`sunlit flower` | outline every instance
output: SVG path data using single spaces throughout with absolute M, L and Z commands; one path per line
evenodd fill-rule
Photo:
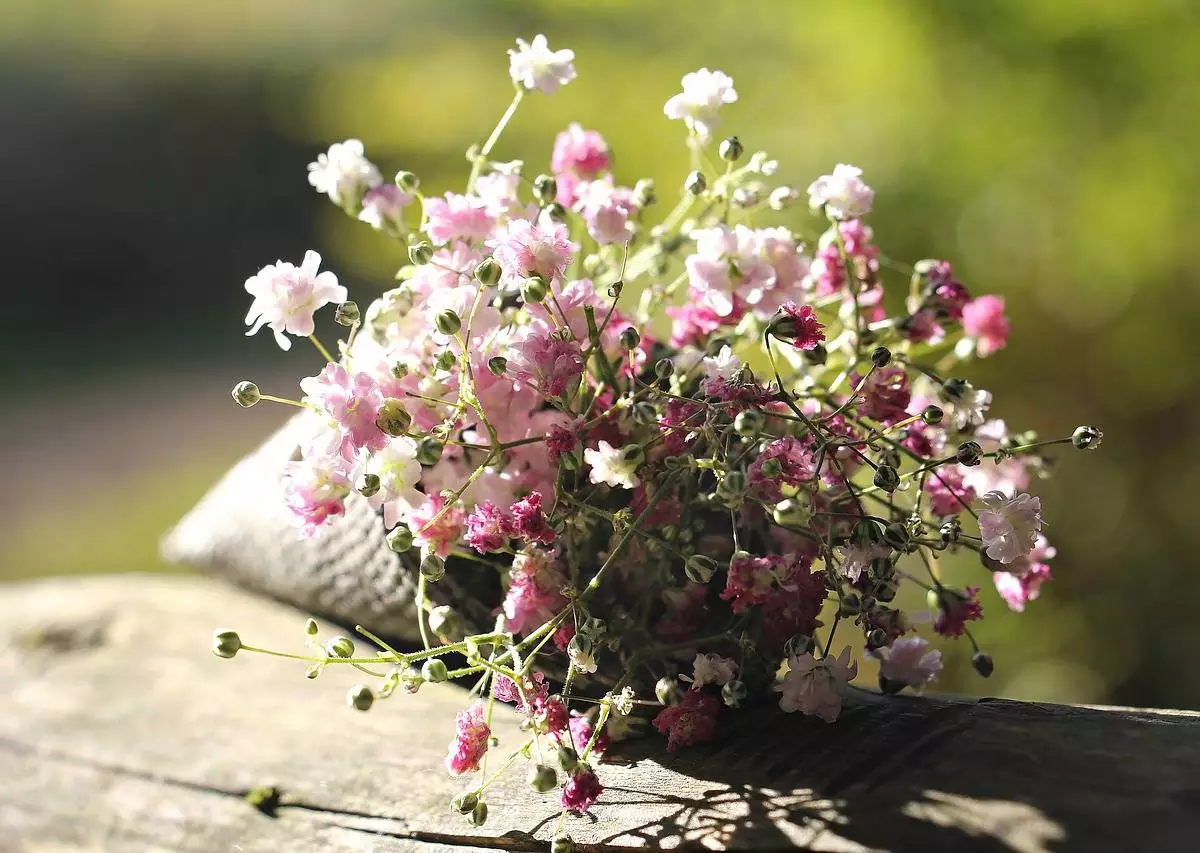
M 857 675 L 857 664 L 850 661 L 850 649 L 846 646 L 837 658 L 827 656 L 818 660 L 810 653 L 791 657 L 788 662 L 788 671 L 781 682 L 773 687 L 774 691 L 781 693 L 780 708 L 786 712 L 798 712 L 816 716 L 828 722 L 834 722 L 840 713 L 847 684 Z
M 664 106 L 664 114 L 670 119 L 681 120 L 703 141 L 707 141 L 712 130 L 720 124 L 719 111 L 723 105 L 735 102 L 738 96 L 731 77 L 722 72 L 701 68 L 682 77 L 682 92 L 671 97 Z
M 570 49 L 551 50 L 544 35 L 538 34 L 530 44 L 518 38 L 516 50 L 510 49 L 510 75 L 514 83 L 528 90 L 536 89 L 546 94 L 552 94 L 560 87 L 575 79 L 576 71 L 573 63 L 575 55 Z
M 808 189 L 810 207 L 822 208 L 838 219 L 857 219 L 870 211 L 874 197 L 874 191 L 862 181 L 862 170 L 854 166 L 839 163 L 830 174 L 822 176 L 812 183 Z
M 615 447 L 606 441 L 600 440 L 596 449 L 587 448 L 584 452 L 584 460 L 590 468 L 589 480 L 595 484 L 605 484 L 616 487 L 635 488 L 639 482 L 636 472 L 640 459 L 639 455 L 627 453 L 624 447 Z
M 989 492 L 980 499 L 984 507 L 979 513 L 979 525 L 985 551 L 988 556 L 1004 564 L 1009 564 L 1029 556 L 1035 546 L 1042 524 L 1040 499 L 1025 493 L 1019 493 L 1011 497 L 999 492 Z
M 338 206 L 357 205 L 368 190 L 381 184 L 382 180 L 378 168 L 365 157 L 363 143 L 357 139 L 350 139 L 343 142 L 331 145 L 327 153 L 319 154 L 316 161 L 308 165 L 308 178 L 310 183 L 318 192 L 326 194 Z
M 291 342 L 285 335 L 311 336 L 315 332 L 314 313 L 326 304 L 344 302 L 347 297 L 346 287 L 339 285 L 336 275 L 330 271 L 318 272 L 322 256 L 311 250 L 306 252 L 301 267 L 282 261 L 264 268 L 245 282 L 245 289 L 254 299 L 244 322 L 251 326 L 246 336 L 254 335 L 265 325 L 272 329 L 277 343 L 283 351 L 291 348 Z

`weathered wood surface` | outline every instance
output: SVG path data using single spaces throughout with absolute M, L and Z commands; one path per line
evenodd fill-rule
M 293 648 L 301 643 L 303 614 L 202 578 L 134 576 L 42 581 L 0 588 L 0 849 L 10 851 L 460 851 L 466 849 L 544 850 L 558 813 L 551 799 L 529 792 L 517 777 L 493 789 L 491 820 L 474 830 L 446 806 L 460 784 L 446 775 L 441 762 L 463 696 L 450 686 L 394 698 L 363 715 L 341 702 L 353 672 L 329 672 L 313 683 L 303 678 L 301 664 L 249 655 L 222 662 L 207 652 L 213 626 L 237 626 L 248 643 Z M 769 849 L 945 851 L 1200 850 L 1200 716 L 1195 713 L 1078 708 L 1003 701 L 865 697 L 847 710 L 836 725 L 763 711 L 748 719 L 719 747 L 665 755 L 657 738 L 625 743 L 602 770 L 608 792 L 591 815 L 568 819 L 566 827 L 584 851 L 663 846 Z M 244 792 L 263 785 L 279 786 L 281 803 L 270 817 L 244 802 Z M 504 712 L 495 728 L 503 743 L 516 737 L 515 717 Z

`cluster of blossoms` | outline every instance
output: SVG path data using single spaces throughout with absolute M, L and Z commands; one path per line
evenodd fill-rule
M 394 287 L 361 312 L 312 251 L 299 267 L 281 261 L 249 279 L 251 335 L 266 325 L 286 350 L 292 336 L 311 338 L 325 364 L 301 384 L 301 400 L 268 397 L 247 381 L 233 389 L 237 402 L 286 401 L 305 409 L 311 438 L 281 473 L 283 499 L 302 536 L 319 536 L 356 500 L 380 511 L 390 543 L 418 576 L 420 650 L 355 658 L 349 638 L 314 644 L 314 672 L 331 663 L 393 663 L 381 687 L 351 691 L 355 708 L 429 681 L 467 679 L 475 694 L 458 718 L 445 765 L 455 775 L 486 770 L 495 703 L 511 703 L 526 722 L 517 752 L 531 757 L 530 784 L 539 791 L 557 790 L 564 811 L 583 812 L 603 793 L 594 763 L 626 716 L 647 708 L 669 751 L 716 739 L 738 707 L 775 696 L 781 709 L 834 721 L 859 667 L 852 644 L 878 662 L 881 690 L 921 689 L 938 675 L 942 657 L 916 629 L 972 643 L 976 670 L 986 677 L 994 665 L 973 640 L 969 624 L 983 617 L 979 584 L 954 586 L 938 561 L 947 553 L 972 551 L 1010 609 L 1022 610 L 1050 576 L 1041 502 L 1026 491 L 1046 470 L 1044 451 L 1052 445 L 1099 446 L 1100 432 L 1083 426 L 1068 438 L 1042 441 L 991 416 L 992 395 L 957 375 L 959 365 L 1004 348 L 1009 331 L 1002 298 L 972 295 L 945 260 L 925 260 L 889 280 L 867 218 L 875 197 L 859 168 L 839 164 L 803 191 L 771 181 L 778 164 L 730 137 L 713 144 L 723 107 L 738 98 L 730 77 L 708 68 L 686 75 L 664 114 L 684 123 L 694 166 L 673 209 L 656 217 L 654 183 L 619 184 L 604 137 L 574 124 L 557 136 L 546 173 L 529 176 L 523 162 L 497 162 L 491 152 L 524 97 L 555 91 L 575 78 L 574 55 L 538 37 L 510 52 L 515 100 L 485 144 L 471 150 L 466 192 L 427 196 L 412 172 L 387 183 L 355 139 L 334 145 L 309 167 L 311 184 L 347 213 L 407 244 L 409 260 Z M 491 576 L 495 625 L 469 625 L 450 600 L 437 603 L 436 585 L 448 572 L 464 583 Z M 488 776 L 484 773 L 454 804 L 477 825 L 486 819 Z M 327 304 L 348 333 L 332 351 L 314 337 L 314 313 Z M 925 589 L 925 604 L 906 613 L 896 603 L 901 585 Z M 241 646 L 235 634 L 221 634 L 216 651 L 229 657 Z

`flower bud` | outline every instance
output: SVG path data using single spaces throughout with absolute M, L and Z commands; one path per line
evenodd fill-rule
M 744 437 L 754 437 L 758 435 L 765 425 L 765 416 L 758 409 L 746 409 L 736 415 L 733 422 L 735 432 Z
M 981 651 L 976 651 L 972 658 L 972 665 L 981 677 L 987 678 L 991 676 L 994 670 L 994 662 L 991 656 L 986 653 Z
M 353 708 L 360 711 L 368 711 L 374 703 L 375 699 L 375 695 L 371 689 L 365 685 L 356 685 L 350 689 L 347 695 L 347 702 Z
M 718 153 L 721 159 L 727 162 L 732 163 L 738 161 L 742 156 L 744 152 L 744 148 L 738 137 L 732 136 L 722 141 L 718 148 Z
M 828 358 L 828 352 L 824 345 L 819 344 L 811 350 L 802 351 L 803 356 L 808 363 L 819 366 L 825 364 Z
M 397 362 L 391 366 L 390 372 L 393 378 L 398 380 L 403 379 L 408 376 L 410 371 L 408 365 L 402 362 Z
M 381 485 L 381 481 L 378 475 L 370 473 L 366 473 L 362 477 L 357 489 L 360 494 L 365 497 L 372 497 L 380 491 Z
M 877 368 L 882 368 L 887 366 L 892 360 L 892 354 L 890 349 L 885 346 L 878 346 L 873 350 L 871 358 L 873 365 Z
M 655 695 L 658 701 L 665 706 L 669 706 L 677 704 L 682 700 L 682 692 L 676 679 L 668 677 L 663 677 L 656 682 L 655 689 Z
M 488 808 L 486 802 L 480 801 L 468 816 L 467 819 L 470 824 L 476 828 L 485 824 L 488 816 Z
M 494 356 L 488 360 L 488 369 L 494 376 L 501 377 L 505 375 L 507 370 L 507 359 L 502 356 Z
M 943 542 L 947 544 L 954 544 L 959 541 L 961 534 L 961 524 L 955 516 L 942 523 L 939 529 L 939 534 Z
M 389 548 L 396 553 L 404 553 L 410 550 L 413 546 L 414 538 L 410 529 L 406 526 L 402 524 L 397 526 L 388 533 L 386 538 Z
M 529 785 L 536 791 L 540 793 L 545 793 L 553 789 L 557 786 L 557 774 L 553 767 L 545 765 L 537 765 L 530 770 L 527 779 Z
M 853 544 L 860 545 L 869 545 L 878 543 L 883 540 L 882 530 L 873 520 L 864 518 L 858 521 L 853 528 L 851 535 L 851 540 Z
M 379 410 L 375 423 L 380 430 L 387 435 L 394 437 L 405 435 L 411 425 L 412 419 L 400 399 L 390 397 L 385 399 Z
M 242 643 L 239 634 L 234 631 L 223 631 L 214 633 L 212 647 L 213 654 L 221 658 L 228 659 L 233 658 L 242 647 Z
M 803 634 L 797 634 L 788 639 L 784 647 L 784 653 L 786 657 L 798 657 L 812 652 L 815 647 L 815 640 L 811 635 Z
M 1102 442 L 1102 432 L 1097 428 L 1090 426 L 1080 426 L 1074 432 L 1071 439 L 1073 446 L 1078 449 L 1085 450 L 1092 450 L 1098 448 Z
M 748 689 L 744 682 L 735 679 L 728 682 L 722 687 L 721 694 L 723 702 L 727 707 L 734 708 L 738 708 L 746 698 L 748 694 Z
M 922 411 L 922 421 L 927 425 L 936 425 L 941 423 L 944 417 L 944 411 L 940 407 L 933 405 L 929 405 Z
M 898 550 L 902 550 L 908 545 L 910 538 L 908 528 L 903 524 L 898 522 L 894 522 L 884 527 L 883 537 L 883 541 L 892 547 Z
M 888 638 L 887 632 L 880 628 L 874 628 L 868 632 L 866 638 L 868 648 L 873 649 L 881 648 L 887 644 Z
M 317 635 L 319 631 L 319 626 L 315 619 L 310 617 L 306 620 L 304 628 L 306 635 L 311 637 Z
M 452 371 L 457 364 L 457 357 L 449 348 L 439 351 L 434 360 L 434 365 L 437 370 L 447 372 Z
M 664 379 L 672 375 L 675 367 L 673 361 L 669 358 L 660 358 L 655 364 L 655 374 L 660 379 Z
M 343 326 L 352 327 L 361 321 L 361 315 L 359 307 L 357 303 L 353 301 L 346 301 L 337 305 L 334 318 L 336 323 Z
M 567 219 L 567 210 L 563 205 L 556 202 L 551 202 L 543 207 L 540 212 L 540 215 L 552 222 L 561 224 Z
M 645 460 L 645 452 L 643 447 L 638 444 L 630 444 L 622 448 L 622 459 L 627 463 L 635 468 L 641 465 Z
M 624 329 L 620 335 L 620 340 L 623 347 L 627 350 L 633 350 L 638 346 L 641 340 L 641 336 L 635 327 L 629 326 Z
M 533 195 L 540 204 L 546 204 L 554 201 L 557 195 L 558 190 L 557 181 L 552 175 L 542 174 L 536 177 L 533 182 Z
M 887 579 L 877 582 L 873 588 L 872 593 L 877 600 L 885 603 L 894 600 L 898 590 L 898 583 L 893 579 Z
M 887 492 L 893 492 L 900 485 L 900 476 L 896 469 L 890 465 L 886 464 L 880 464 L 876 469 L 873 481 L 875 486 Z
M 554 835 L 550 849 L 550 853 L 575 853 L 576 847 L 574 840 L 568 835 L 564 834 Z
M 420 183 L 418 176 L 411 172 L 402 170 L 396 173 L 394 181 L 397 187 L 406 192 L 411 192 L 415 190 L 419 187 Z
M 839 605 L 839 611 L 843 617 L 853 616 L 862 610 L 862 602 L 860 596 L 856 593 L 850 593 L 841 598 Z
M 437 683 L 445 682 L 448 678 L 448 670 L 445 663 L 440 658 L 430 658 L 425 660 L 421 668 L 421 676 L 426 682 Z
M 474 273 L 475 279 L 485 286 L 495 286 L 499 281 L 502 274 L 502 270 L 499 264 L 493 257 L 489 256 L 479 263 L 476 267 Z
M 419 569 L 421 574 L 428 582 L 435 583 L 444 578 L 446 570 L 444 560 L 435 554 L 430 553 L 423 556 L 421 560 Z
M 430 609 L 428 616 L 428 626 L 434 633 L 450 642 L 455 642 L 462 637 L 462 620 L 457 611 L 447 605 L 439 605 Z
M 531 276 L 523 281 L 521 285 L 521 291 L 522 299 L 528 304 L 538 304 L 542 302 L 547 298 L 548 292 L 548 288 L 544 279 L 539 276 Z
M 430 243 L 426 241 L 421 241 L 410 246 L 409 251 L 409 259 L 412 264 L 419 266 L 427 264 L 431 261 L 434 253 L 434 249 Z
M 717 492 L 727 504 L 739 504 L 744 498 L 747 486 L 747 481 L 745 473 L 739 470 L 734 470 L 726 473 L 717 485 Z
M 248 408 L 253 406 L 261 400 L 261 394 L 259 388 L 255 383 L 243 380 L 237 383 L 232 390 L 232 397 L 238 405 L 244 408 Z
M 804 527 L 812 520 L 811 508 L 806 501 L 794 498 L 787 498 L 776 504 L 772 512 L 772 517 L 776 523 L 783 526 L 798 527 Z
M 960 379 L 952 378 L 944 381 L 941 386 L 941 392 L 945 398 L 953 401 L 961 399 L 969 384 Z
M 635 185 L 633 195 L 633 199 L 634 205 L 640 208 L 644 208 L 654 204 L 657 200 L 655 186 L 652 179 L 641 179 Z
M 350 638 L 343 635 L 338 635 L 331 639 L 325 646 L 325 651 L 328 656 L 344 659 L 352 658 L 355 647 L 353 642 Z
M 464 815 L 473 811 L 478 802 L 478 797 L 476 792 L 464 792 L 454 797 L 451 801 L 451 807 L 456 811 Z
M 697 196 L 703 193 L 707 188 L 707 180 L 704 174 L 700 170 L 695 170 L 688 175 L 683 185 L 685 192 Z
M 967 466 L 976 466 L 980 464 L 982 456 L 982 447 L 976 442 L 971 439 L 960 444 L 956 452 L 956 460 L 961 464 Z
M 684 566 L 685 574 L 692 583 L 706 584 L 711 580 L 715 573 L 717 566 L 715 561 L 706 556 L 695 554 L 688 557 Z
M 424 466 L 431 466 L 437 463 L 441 458 L 444 448 L 444 443 L 432 437 L 427 437 L 418 442 L 417 453 L 417 461 Z
M 579 762 L 576 750 L 572 746 L 562 745 L 557 749 L 557 761 L 562 770 L 569 773 L 578 767 Z
M 437 314 L 435 318 L 435 326 L 440 333 L 447 336 L 455 335 L 461 329 L 461 320 L 457 313 L 450 309 L 445 309 Z
M 768 204 L 771 209 L 777 211 L 782 211 L 792 206 L 800 197 L 800 193 L 796 188 L 788 186 L 780 186 L 771 191 L 768 198 Z

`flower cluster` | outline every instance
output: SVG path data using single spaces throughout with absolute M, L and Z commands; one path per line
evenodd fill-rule
M 857 166 L 839 164 L 802 191 L 773 181 L 778 165 L 763 152 L 747 154 L 737 137 L 712 140 L 737 92 L 728 74 L 704 69 L 686 75 L 663 111 L 681 122 L 695 164 L 671 210 L 658 215 L 652 181 L 620 182 L 603 135 L 573 123 L 557 136 L 544 174 L 492 154 L 523 98 L 555 92 L 575 79 L 574 55 L 537 37 L 509 52 L 515 99 L 485 143 L 471 149 L 466 193 L 426 194 L 410 171 L 385 184 L 356 139 L 336 144 L 308 168 L 311 184 L 352 216 L 404 243 L 409 261 L 391 288 L 362 312 L 311 251 L 299 267 L 281 261 L 249 279 L 251 333 L 269 325 L 281 347 L 308 337 L 322 359 L 297 400 L 265 396 L 249 381 L 233 389 L 243 407 L 268 399 L 302 407 L 311 432 L 300 456 L 281 471 L 281 496 L 301 536 L 319 536 L 357 500 L 381 512 L 391 548 L 403 555 L 418 581 L 419 650 L 355 659 L 348 638 L 313 645 L 313 671 L 338 662 L 395 664 L 380 688 L 351 691 L 355 708 L 432 681 L 467 679 L 477 696 L 459 717 L 445 764 L 454 775 L 486 770 L 495 704 L 511 703 L 526 720 L 516 754 L 531 756 L 530 785 L 557 794 L 564 811 L 585 812 L 604 794 L 595 761 L 608 744 L 610 718 L 648 709 L 669 751 L 715 740 L 739 707 L 761 700 L 832 723 L 862 665 L 876 661 L 882 690 L 923 689 L 941 670 L 941 656 L 916 629 L 970 641 L 982 676 L 994 666 L 972 639 L 971 624 L 983 617 L 980 583 L 953 584 L 939 560 L 966 551 L 1013 611 L 1026 607 L 1050 576 L 1041 502 L 1028 491 L 1052 445 L 1099 446 L 1100 431 L 1083 426 L 1070 437 L 1045 441 L 992 416 L 992 395 L 963 378 L 961 368 L 1006 346 L 1009 333 L 1003 298 L 972 294 L 945 260 L 923 260 L 899 274 L 885 268 L 868 218 L 876 195 Z M 443 576 L 476 577 L 491 573 L 495 624 L 471 624 L 436 588 Z M 487 819 L 487 772 L 454 803 L 475 824 Z M 331 349 L 316 338 L 314 314 L 327 305 L 348 334 Z M 897 604 L 900 586 L 924 588 L 928 610 L 909 612 Z M 229 657 L 241 646 L 223 635 L 217 652 Z

